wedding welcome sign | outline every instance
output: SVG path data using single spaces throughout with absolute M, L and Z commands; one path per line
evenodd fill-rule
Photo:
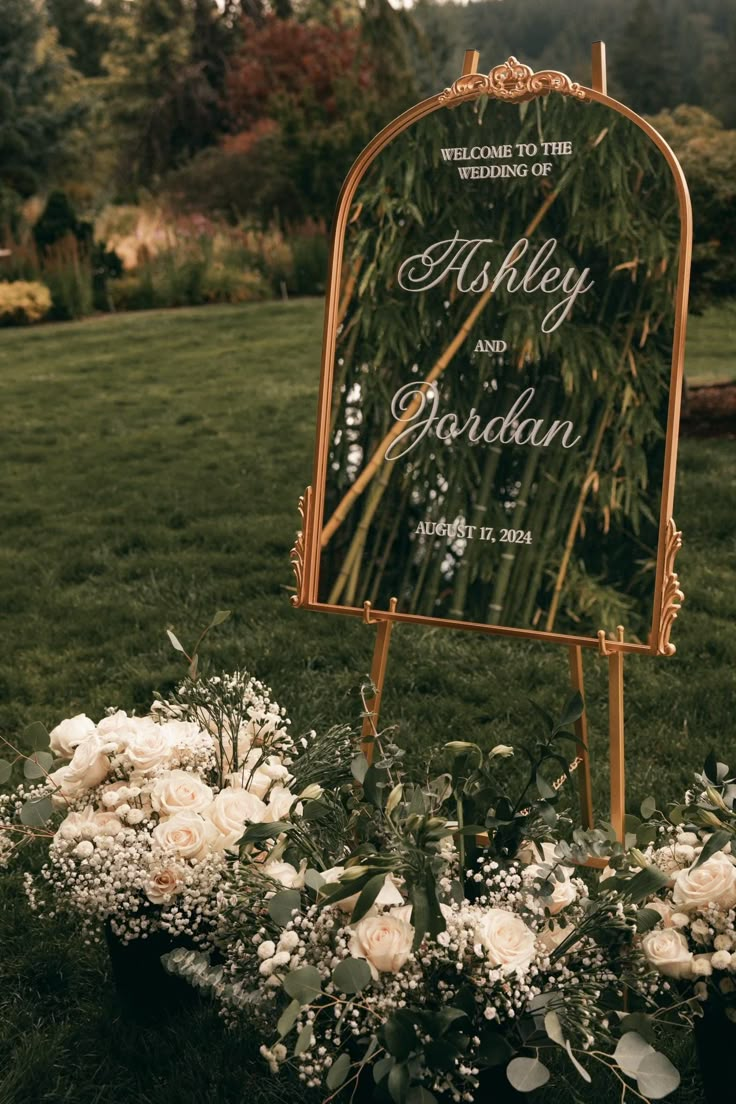
M 593 646 L 625 625 L 615 645 L 625 651 L 667 652 L 678 592 L 672 559 L 679 544 L 672 513 L 690 242 L 690 207 L 681 169 L 661 137 L 645 121 L 601 92 L 575 85 L 558 72 L 535 73 L 512 59 L 485 75 L 469 72 L 442 93 L 413 108 L 374 139 L 353 168 L 344 186 L 336 217 L 326 319 L 314 483 L 303 501 L 304 531 L 293 554 L 297 577 L 296 605 L 359 615 L 369 608 L 387 617 Z

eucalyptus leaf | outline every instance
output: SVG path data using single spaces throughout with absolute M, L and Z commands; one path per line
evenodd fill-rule
M 545 1084 L 550 1079 L 550 1071 L 539 1059 L 522 1057 L 518 1057 L 510 1060 L 506 1071 L 508 1080 L 517 1091 L 526 1093 L 531 1092 Z
M 565 1039 L 563 1034 L 559 1017 L 555 1011 L 551 1010 L 546 1013 L 544 1017 L 544 1026 L 548 1036 L 554 1042 L 561 1046 L 565 1046 Z
M 343 1084 L 347 1077 L 351 1069 L 351 1061 L 349 1055 L 345 1053 L 341 1053 L 328 1071 L 326 1077 L 326 1085 L 329 1090 L 333 1092 Z
M 50 797 L 46 796 L 38 799 L 30 799 L 25 802 L 20 811 L 20 819 L 22 824 L 28 827 L 40 827 L 47 823 L 51 816 L 53 811 L 52 801 Z
M 298 1036 L 293 1055 L 298 1056 L 304 1053 L 309 1047 L 313 1039 L 313 1029 L 311 1023 L 307 1023 L 301 1030 Z
M 277 1022 L 277 1029 L 280 1038 L 286 1036 L 292 1029 L 299 1015 L 301 1008 L 299 1001 L 293 1000 L 284 1011 Z
M 661 1099 L 677 1089 L 680 1083 L 680 1076 L 678 1071 L 665 1055 L 657 1052 L 653 1052 L 645 1055 L 636 1072 L 637 1086 L 642 1095 L 652 1100 Z
M 294 889 L 285 889 L 276 893 L 268 902 L 268 913 L 277 925 L 284 927 L 292 919 L 294 911 L 298 911 L 301 903 L 301 896 L 299 891 Z
M 637 1077 L 637 1072 L 644 1058 L 651 1054 L 655 1053 L 653 1047 L 640 1035 L 636 1032 L 629 1031 L 621 1036 L 613 1053 L 613 1058 L 621 1070 L 626 1074 L 632 1077 Z
M 5 784 L 11 778 L 14 765 L 6 760 L 0 760 L 0 785 Z
M 335 968 L 332 974 L 332 980 L 335 987 L 339 992 L 350 995 L 361 992 L 372 979 L 370 968 L 365 959 L 349 957 L 342 960 Z
M 35 752 L 24 761 L 23 773 L 26 779 L 33 780 L 44 777 L 47 775 L 54 762 L 54 756 L 49 752 L 39 751 L 41 752 Z
M 24 730 L 23 735 L 23 742 L 24 746 L 31 746 L 34 751 L 48 750 L 49 744 L 49 734 L 45 726 L 40 722 L 36 721 L 27 726 Z
M 391 1014 L 382 1029 L 383 1040 L 387 1051 L 399 1061 L 405 1060 L 416 1046 L 417 1039 L 414 1019 L 408 1011 L 400 1009 Z
M 283 987 L 287 994 L 302 1005 L 307 1004 L 321 994 L 322 988 L 322 979 L 318 970 L 313 966 L 304 966 L 288 973 L 283 980 Z
M 646 820 L 652 816 L 656 810 L 656 801 L 653 796 L 649 796 L 641 802 L 640 810 L 642 818 Z

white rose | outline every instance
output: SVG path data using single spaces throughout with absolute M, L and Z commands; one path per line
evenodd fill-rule
M 100 784 L 107 775 L 111 767 L 110 760 L 101 748 L 99 738 L 95 735 L 77 746 L 70 763 L 49 775 L 49 779 L 60 792 L 60 796 L 67 800 L 72 800 Z
M 274 786 L 269 793 L 267 814 L 265 820 L 271 822 L 280 820 L 288 815 L 296 799 L 295 795 L 291 793 L 288 789 L 282 786 Z
M 153 831 L 152 835 L 155 843 L 164 850 L 174 850 L 184 858 L 191 859 L 200 858 L 211 849 L 214 833 L 211 824 L 200 815 L 189 811 L 184 811 L 160 821 Z
M 555 872 L 549 876 L 553 882 L 554 888 L 553 893 L 549 896 L 540 899 L 543 904 L 552 915 L 556 915 L 564 908 L 577 899 L 577 889 L 570 879 L 573 872 L 572 868 L 560 865 L 555 855 L 555 845 L 546 841 L 542 846 L 545 864 L 555 868 Z M 524 879 L 529 881 L 546 876 L 540 864 L 533 863 L 524 870 Z M 561 872 L 564 880 L 558 881 L 556 875 Z
M 144 886 L 144 890 L 151 903 L 158 905 L 163 904 L 182 891 L 184 884 L 184 878 L 183 873 L 179 867 L 171 865 L 152 872 Z
M 168 730 L 170 726 L 157 724 L 149 718 L 137 720 L 135 726 L 130 729 L 124 750 L 127 759 L 134 770 L 144 772 L 168 765 L 172 760 L 175 748 Z
M 49 748 L 58 758 L 71 759 L 76 748 L 87 739 L 95 735 L 96 729 L 94 722 L 84 714 L 79 714 L 72 718 L 64 720 L 51 731 L 49 739 Z
M 701 866 L 680 871 L 676 876 L 672 895 L 674 903 L 683 911 L 689 911 L 713 904 L 727 910 L 736 905 L 736 867 L 724 853 L 718 852 L 709 858 Z
M 172 815 L 184 809 L 196 812 L 203 812 L 213 801 L 213 790 L 193 773 L 181 770 L 174 770 L 163 773 L 157 777 L 151 789 L 151 804 L 156 811 L 163 815 Z
M 642 939 L 642 948 L 646 957 L 652 966 L 665 976 L 675 978 L 688 978 L 692 976 L 693 964 L 693 956 L 688 947 L 687 941 L 682 932 L 674 928 L 648 932 Z
M 206 814 L 220 835 L 220 846 L 231 851 L 237 851 L 237 845 L 248 823 L 262 823 L 267 817 L 267 805 L 255 795 L 246 790 L 234 788 L 226 788 L 218 793 Z
M 304 877 L 306 868 L 306 860 L 302 860 L 299 871 L 290 863 L 273 859 L 262 866 L 263 873 L 286 888 L 293 889 L 302 889 L 305 883 Z
M 367 960 L 374 977 L 380 972 L 397 973 L 403 966 L 411 955 L 414 933 L 414 928 L 410 923 L 390 914 L 376 916 L 366 916 L 355 925 L 349 946 L 350 954 Z
M 534 957 L 535 949 L 535 935 L 517 915 L 506 910 L 493 908 L 484 911 L 475 928 L 475 940 L 483 949 L 492 965 L 503 968 L 504 973 L 525 969 Z

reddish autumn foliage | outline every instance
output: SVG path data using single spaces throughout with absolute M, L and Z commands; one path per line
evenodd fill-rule
M 337 115 L 346 93 L 352 98 L 372 84 L 372 66 L 361 49 L 357 28 L 282 20 L 272 16 L 259 26 L 250 21 L 246 22 L 244 47 L 232 62 L 226 93 L 226 105 L 235 130 L 248 130 L 254 123 L 291 104 L 298 104 L 301 111 L 313 111 L 327 121 Z

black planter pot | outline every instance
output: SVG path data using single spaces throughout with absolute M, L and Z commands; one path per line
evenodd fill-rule
M 725 1007 L 720 1001 L 711 999 L 704 1004 L 704 1016 L 695 1021 L 694 1030 L 696 1049 L 703 1088 L 705 1104 L 723 1104 L 731 1099 L 734 1091 L 734 1076 L 730 1061 L 736 1051 L 736 1024 L 726 1016 Z
M 161 962 L 161 956 L 183 945 L 162 931 L 150 934 L 146 938 L 124 942 L 114 934 L 108 924 L 105 929 L 106 942 L 110 959 L 111 973 L 121 1010 L 130 1018 L 143 1023 L 151 1023 L 168 1017 L 196 1004 L 199 998 L 197 991 L 180 977 L 169 974 Z

